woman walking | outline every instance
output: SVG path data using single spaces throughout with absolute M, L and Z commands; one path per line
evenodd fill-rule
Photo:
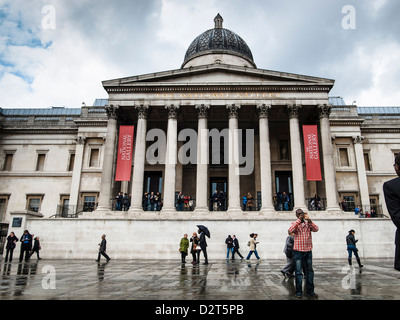
M 252 254 L 254 253 L 258 261 L 260 261 L 261 260 L 256 249 L 256 246 L 259 242 L 256 241 L 258 235 L 253 233 L 250 234 L 250 239 L 248 243 L 249 247 L 250 245 L 250 250 L 246 259 L 247 260 L 249 260 Z
M 360 272 L 361 274 L 361 269 L 363 266 L 358 255 L 358 250 L 356 247 L 356 243 L 359 241 L 354 238 L 355 231 L 352 229 L 346 237 L 347 248 L 348 254 L 348 261 L 349 265 L 352 265 L 352 254 L 353 252 L 355 256 L 357 261 L 360 268 Z

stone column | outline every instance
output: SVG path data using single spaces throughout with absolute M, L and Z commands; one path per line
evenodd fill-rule
M 143 211 L 142 202 L 144 179 L 146 148 L 147 120 L 148 115 L 150 110 L 149 105 L 145 104 L 136 105 L 135 108 L 138 114 L 138 119 L 136 133 L 136 139 L 134 153 L 134 159 L 133 174 L 131 186 L 131 204 L 129 212 L 139 212 Z
M 320 120 L 320 125 L 322 148 L 322 155 L 324 170 L 325 187 L 326 199 L 326 210 L 330 212 L 339 212 L 340 210 L 338 203 L 337 196 L 337 191 L 335 175 L 335 170 L 334 159 L 330 129 L 329 117 L 331 110 L 331 106 L 326 104 L 322 105 L 318 105 L 319 116 Z
M 360 136 L 354 136 L 353 139 L 355 151 L 355 155 L 357 167 L 357 171 L 358 179 L 360 194 L 362 208 L 364 212 L 370 211 L 370 204 L 368 184 L 365 165 L 364 158 L 364 154 L 362 144 L 364 137 Z
M 110 105 L 106 107 L 106 111 L 108 116 L 108 121 L 106 139 L 104 147 L 104 151 L 102 173 L 100 189 L 100 193 L 98 201 L 98 208 L 93 212 L 107 212 L 111 211 L 111 190 L 113 178 L 112 176 L 114 163 L 115 149 L 116 144 L 117 128 L 118 106 Z
M 83 156 L 86 137 L 79 135 L 76 139 L 76 145 L 74 163 L 72 177 L 70 192 L 69 205 L 74 211 L 73 213 L 78 212 L 77 208 L 79 195 L 81 175 L 82 170 Z
M 179 105 L 170 104 L 165 107 L 168 111 L 167 141 L 166 155 L 165 166 L 165 174 L 163 196 L 163 204 L 162 213 L 168 213 L 176 211 L 175 204 L 175 181 L 176 175 L 177 153 L 177 120 L 179 109 Z
M 239 156 L 239 147 L 238 124 L 238 117 L 241 106 L 236 104 L 231 104 L 226 106 L 228 114 L 229 122 L 229 167 L 228 184 L 229 182 L 228 209 L 229 213 L 242 213 L 240 205 L 240 179 Z
M 197 151 L 197 162 L 196 185 L 196 205 L 195 212 L 205 213 L 209 213 L 208 200 L 208 172 L 209 150 L 208 123 L 207 117 L 210 109 L 210 105 L 201 104 L 195 105 L 198 115 L 198 128 Z
M 259 119 L 259 136 L 260 170 L 261 192 L 261 214 L 266 214 L 275 212 L 272 199 L 272 181 L 271 160 L 270 147 L 269 128 L 268 113 L 271 108 L 271 105 L 263 104 L 257 105 L 257 111 Z
M 304 186 L 303 164 L 302 157 L 302 148 L 298 115 L 301 105 L 288 105 L 289 117 L 290 132 L 291 154 L 292 170 L 293 182 L 294 204 L 294 210 L 299 208 L 305 210 L 306 210 Z

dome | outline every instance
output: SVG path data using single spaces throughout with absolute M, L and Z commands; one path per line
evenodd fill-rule
M 209 29 L 194 39 L 187 50 L 182 67 L 188 63 L 191 60 L 197 57 L 209 54 L 224 54 L 233 55 L 244 59 L 254 67 L 255 67 L 251 50 L 243 39 L 235 33 L 222 27 L 223 18 L 218 14 L 214 19 L 215 25 L 214 29 Z

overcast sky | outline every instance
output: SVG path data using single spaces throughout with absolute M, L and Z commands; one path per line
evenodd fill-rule
M 83 102 L 91 106 L 95 98 L 108 98 L 100 81 L 180 68 L 187 48 L 198 35 L 214 26 L 213 18 L 220 13 L 224 20 L 224 27 L 240 35 L 249 45 L 258 68 L 335 79 L 335 85 L 329 96 L 342 96 L 349 105 L 355 100 L 359 106 L 400 106 L 400 5 L 399 0 L 273 0 L 39 0 L 0 0 L 0 107 L 31 108 L 57 106 L 80 107 Z M 346 5 L 351 5 L 354 10 L 348 12 Z

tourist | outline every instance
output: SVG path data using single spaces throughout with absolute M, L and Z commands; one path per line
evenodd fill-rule
M 8 262 L 8 258 L 10 263 L 11 261 L 12 263 L 13 253 L 13 252 L 19 239 L 15 236 L 14 232 L 10 232 L 10 234 L 7 238 L 6 251 L 5 262 Z
M 352 265 L 352 254 L 353 252 L 355 256 L 358 264 L 360 268 L 360 272 L 361 274 L 361 269 L 363 266 L 358 255 L 358 250 L 356 247 L 356 243 L 359 241 L 354 238 L 355 231 L 352 228 L 352 231 L 351 229 L 346 237 L 347 248 L 348 254 L 348 261 L 349 265 Z
M 304 268 L 304 273 L 305 273 L 307 293 L 308 297 L 317 298 L 319 297 L 314 291 L 314 273 L 312 265 L 312 239 L 311 232 L 317 232 L 320 228 L 312 222 L 307 213 L 300 209 L 299 208 L 296 212 L 297 221 L 293 222 L 288 231 L 290 233 L 294 233 L 294 245 L 293 249 L 294 257 L 296 284 L 296 297 L 301 299 L 303 292 L 302 288 L 303 276 L 302 268 Z
M 253 197 L 251 193 L 249 192 L 248 191 L 247 198 L 247 206 L 250 212 L 251 211 L 253 210 L 254 203 L 253 202 Z
M 183 198 L 184 202 L 184 209 L 185 211 L 189 211 L 190 210 L 189 205 L 190 195 L 189 197 L 186 193 Z
M 254 253 L 258 261 L 260 261 L 261 260 L 256 249 L 256 246 L 259 242 L 256 241 L 256 239 L 258 235 L 253 233 L 250 234 L 250 239 L 248 243 L 248 246 L 250 246 L 249 252 L 247 258 L 246 256 L 246 260 L 249 260 L 252 254 Z
M 289 201 L 290 203 L 289 195 L 284 191 L 282 195 L 284 207 L 284 211 L 289 211 Z
M 216 189 L 213 195 L 212 194 L 212 199 L 213 211 L 217 211 L 219 206 L 219 195 L 217 190 Z
M 156 209 L 154 210 L 159 211 L 160 211 L 162 206 L 162 201 L 160 192 L 157 192 L 155 196 L 155 203 Z
M 39 237 L 35 237 L 34 239 L 34 243 L 33 248 L 30 254 L 30 258 L 36 251 L 37 257 L 37 259 L 40 260 L 43 258 L 40 258 L 39 254 L 39 250 L 41 250 L 41 246 L 40 244 Z
M 123 197 L 123 209 L 124 211 L 128 211 L 130 206 L 130 200 L 131 196 L 126 193 L 125 193 Z
M 99 249 L 98 256 L 97 260 L 94 261 L 99 262 L 102 254 L 106 259 L 107 263 L 108 262 L 110 261 L 110 257 L 106 254 L 106 246 L 107 242 L 105 238 L 106 238 L 106 235 L 104 233 L 101 238 L 102 238 L 101 244 L 100 242 L 99 245 Z
M 386 205 L 392 221 L 396 227 L 395 244 L 395 253 L 394 268 L 399 271 L 400 271 L 400 216 L 400 153 L 398 153 L 395 158 L 394 169 L 398 177 L 388 181 L 383 184 L 383 188 Z
M 123 196 L 122 192 L 119 192 L 117 196 L 116 197 L 116 209 L 117 211 L 121 211 L 122 209 Z
M 203 253 L 205 260 L 204 264 L 208 264 L 208 260 L 207 249 L 207 244 L 204 232 L 200 229 L 198 230 L 199 236 L 199 243 L 201 250 Z M 197 263 L 199 263 L 198 261 Z
M 242 210 L 245 211 L 246 211 L 247 203 L 247 197 L 245 196 L 243 196 L 242 206 Z
M 218 206 L 220 211 L 225 211 L 226 209 L 226 200 L 225 193 L 221 190 L 218 197 Z
M 231 236 L 232 235 L 228 235 L 228 236 L 225 241 L 225 242 L 227 246 L 227 254 L 226 258 L 228 261 L 229 257 L 229 254 L 230 252 L 233 259 L 233 240 Z
M 239 251 L 240 245 L 239 247 L 239 242 L 235 235 L 231 236 L 233 237 L 233 249 L 232 260 L 236 259 L 234 257 L 236 253 L 241 257 L 242 260 L 244 258 Z
M 180 242 L 179 252 L 181 253 L 181 261 L 182 263 L 186 263 L 185 259 L 188 254 L 189 243 L 188 236 L 189 235 L 185 234 L 184 235 Z
M 178 196 L 177 197 L 177 210 L 179 211 L 183 211 L 183 208 L 184 198 L 182 194 L 182 192 L 179 192 Z
M 285 243 L 284 252 L 286 256 L 287 263 L 280 272 L 286 277 L 291 278 L 295 276 L 293 274 L 295 269 L 294 260 L 293 250 L 294 242 L 294 233 L 289 233 L 289 234 L 286 239 Z
M 197 255 L 201 254 L 200 253 L 200 251 L 196 250 L 197 246 L 200 248 L 199 245 L 199 239 L 196 232 L 193 232 L 193 234 L 191 238 L 190 237 L 190 241 L 192 244 L 191 249 L 190 253 L 191 252 L 193 260 L 192 259 L 192 264 L 195 264 L 197 260 Z
M 25 260 L 26 262 L 29 261 L 29 257 L 32 246 L 32 236 L 27 229 L 26 229 L 20 239 L 21 245 L 20 253 L 19 262 L 22 262 L 24 254 L 25 254 Z

